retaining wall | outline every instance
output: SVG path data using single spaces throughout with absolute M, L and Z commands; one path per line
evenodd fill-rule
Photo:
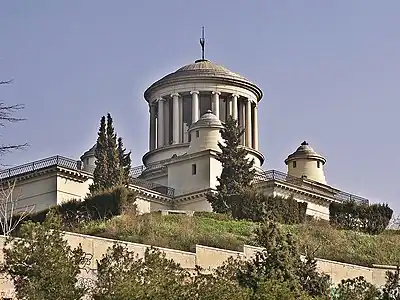
M 157 248 L 163 251 L 168 259 L 172 259 L 183 267 L 189 269 L 193 270 L 196 265 L 206 269 L 211 269 L 220 266 L 230 257 L 237 257 L 243 259 L 250 259 L 258 251 L 262 249 L 254 246 L 244 245 L 242 252 L 228 250 L 204 246 L 200 245 L 196 245 L 196 253 L 164 248 Z M 368 281 L 378 286 L 385 284 L 385 274 L 387 270 L 395 270 L 395 266 L 382 266 L 366 267 L 322 259 L 317 259 L 317 266 L 320 271 L 330 275 L 333 284 L 338 284 L 342 279 L 353 278 L 358 276 L 362 276 Z M 75 247 L 81 244 L 84 251 L 91 256 L 90 266 L 91 270 L 96 268 L 96 260 L 100 260 L 107 249 L 115 243 L 123 244 L 127 246 L 129 250 L 137 253 L 139 257 L 144 258 L 145 249 L 150 245 L 147 245 L 127 242 L 73 233 L 66 232 L 65 236 L 71 247 Z M 12 296 L 12 284 L 4 278 L 0 278 L 0 297 L 8 297 Z M 3 248 L 5 237 L 0 235 L 0 263 L 4 262 Z

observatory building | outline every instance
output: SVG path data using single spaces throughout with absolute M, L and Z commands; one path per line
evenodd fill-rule
M 305 141 L 283 161 L 287 166 L 287 172 L 263 169 L 264 157 L 259 150 L 258 111 L 263 95 L 262 91 L 256 84 L 218 64 L 203 58 L 184 66 L 153 83 L 144 93 L 144 99 L 149 105 L 149 150 L 143 156 L 143 165 L 132 169 L 130 188 L 136 191 L 138 208 L 141 213 L 163 210 L 185 211 L 212 211 L 211 207 L 205 197 L 209 192 L 215 190 L 222 168 L 216 157 L 219 150 L 218 143 L 222 140 L 219 132 L 228 116 L 232 116 L 244 130 L 240 146 L 246 149 L 249 159 L 254 159 L 256 172 L 255 184 L 263 193 L 273 195 L 292 196 L 298 201 L 308 202 L 307 215 L 329 220 L 329 203 L 353 199 L 367 204 L 368 200 L 342 191 L 329 185 L 324 174 L 325 158 L 319 154 Z M 32 208 L 32 210 L 39 211 L 72 199 L 83 199 L 89 191 L 89 186 L 93 181 L 93 172 L 95 165 L 95 145 L 81 156 L 79 160 L 56 156 L 29 163 L 2 171 L 0 175 L 4 183 L 16 181 L 16 190 L 20 198 L 20 209 Z

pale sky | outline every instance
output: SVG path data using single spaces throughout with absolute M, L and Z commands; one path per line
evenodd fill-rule
M 400 211 L 399 188 L 400 157 L 396 154 L 400 144 L 398 139 L 400 100 L 400 0 L 353 0 L 322 1 L 318 0 L 292 1 L 185 0 L 151 1 L 60 0 L 12 1 L 0 0 L 0 80 L 14 79 L 13 85 L 0 87 L 0 100 L 10 104 L 25 103 L 26 109 L 20 113 L 27 121 L 0 129 L 1 143 L 29 142 L 28 150 L 4 156 L 1 162 L 13 166 L 59 154 L 76 159 L 95 142 L 100 118 L 108 112 L 112 114 L 118 134 L 123 137 L 127 148 L 132 150 L 133 165 L 141 165 L 141 157 L 148 149 L 148 108 L 142 94 L 151 83 L 200 57 L 199 39 L 202 25 L 206 27 L 206 57 L 255 82 L 265 93 L 259 107 L 259 131 L 260 149 L 266 157 L 264 168 L 285 171 L 284 159 L 305 139 L 318 152 L 326 157 L 325 175 L 329 184 L 348 192 L 368 198 L 373 202 L 386 202 L 398 212 Z

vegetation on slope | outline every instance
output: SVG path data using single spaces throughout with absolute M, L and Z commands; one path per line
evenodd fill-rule
M 214 213 L 199 213 L 192 217 L 181 215 L 174 215 L 162 216 L 156 212 L 139 216 L 132 214 L 125 214 L 106 221 L 96 221 L 86 222 L 73 229 L 75 232 L 86 234 L 175 249 L 194 252 L 196 244 L 233 250 L 242 251 L 243 244 L 255 245 L 253 231 L 257 227 L 257 223 L 243 220 L 239 221 L 231 219 L 228 216 Z M 314 253 L 315 257 L 367 266 L 374 264 L 386 264 L 395 265 L 400 262 L 400 231 L 386 231 L 379 235 L 370 235 L 354 231 L 333 229 L 327 222 L 310 221 L 304 224 L 288 225 L 280 225 L 283 231 L 292 233 L 296 240 L 302 253 Z

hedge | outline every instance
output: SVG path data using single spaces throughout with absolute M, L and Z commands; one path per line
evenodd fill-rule
M 330 218 L 330 224 L 339 229 L 353 230 L 371 234 L 379 234 L 385 230 L 389 223 L 392 217 L 394 211 L 386 204 L 373 204 L 371 205 L 358 203 L 354 201 L 348 201 L 341 203 L 331 203 L 329 208 Z
M 237 219 L 245 219 L 259 222 L 267 219 L 275 221 L 282 224 L 297 224 L 305 222 L 306 218 L 307 202 L 298 202 L 291 196 L 287 198 L 279 196 L 270 196 L 255 192 L 249 192 L 242 195 L 237 195 L 229 196 L 228 203 L 230 203 L 232 216 Z
M 69 226 L 84 221 L 106 219 L 119 215 L 123 212 L 124 208 L 134 204 L 135 200 L 135 193 L 127 188 L 122 186 L 103 191 L 87 197 L 82 201 L 74 199 L 51 208 L 35 213 L 29 215 L 24 220 L 16 229 L 17 232 L 22 223 L 28 221 L 39 222 L 41 223 L 45 220 L 46 216 L 50 209 L 54 209 L 62 218 L 65 225 Z M 14 217 L 14 221 L 18 221 L 18 217 Z

